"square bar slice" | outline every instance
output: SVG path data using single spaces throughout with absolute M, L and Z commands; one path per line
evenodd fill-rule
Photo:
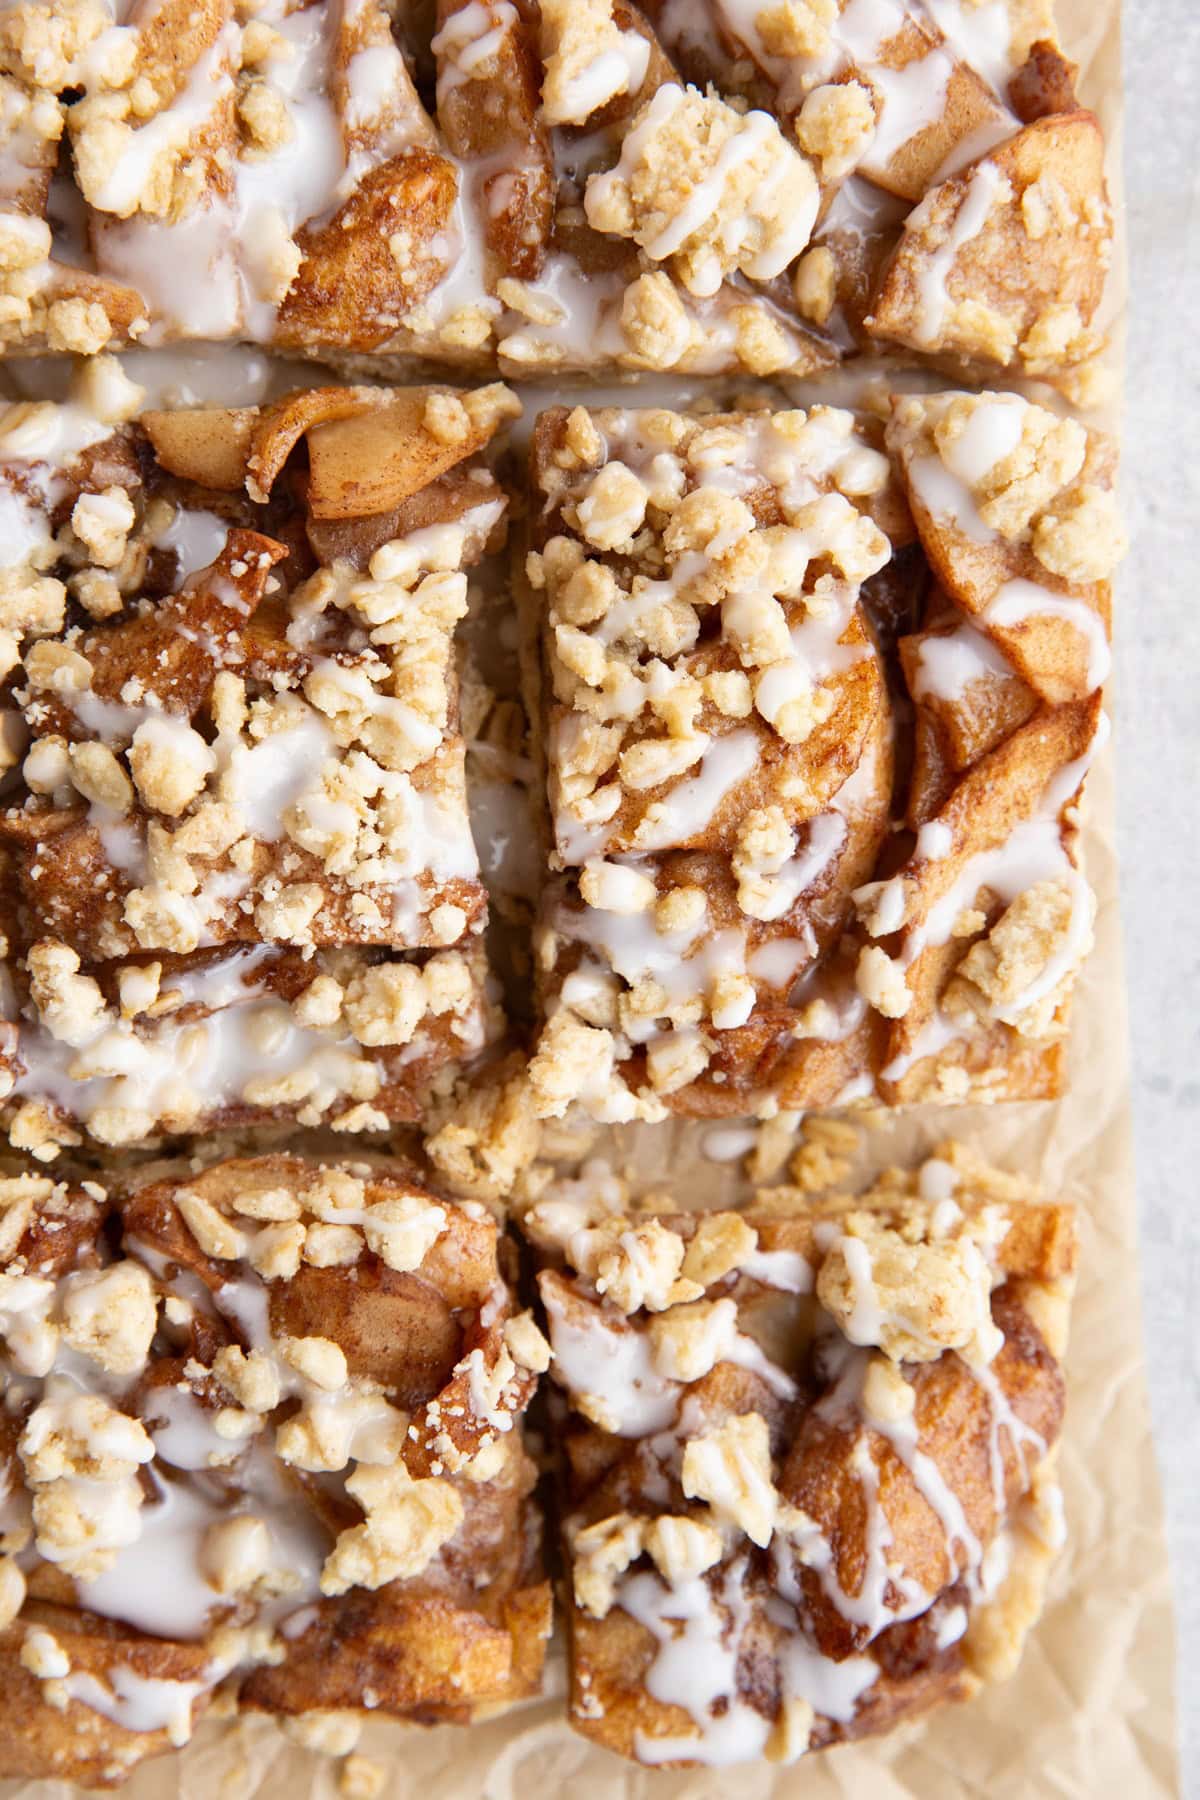
M 949 1145 L 912 1175 L 893 1171 L 864 1195 L 824 1199 L 778 1189 L 742 1211 L 684 1216 L 614 1210 L 619 1184 L 582 1180 L 545 1194 L 523 1222 L 538 1248 L 562 1457 L 564 1551 L 571 1574 L 571 1718 L 576 1730 L 648 1766 L 724 1765 L 766 1757 L 786 1763 L 807 1750 L 879 1732 L 1010 1671 L 1040 1606 L 1047 1571 L 1061 1538 L 1054 1459 L 1064 1400 L 1061 1366 L 1075 1257 L 1073 1214 Z
M 888 566 L 893 547 L 879 520 L 901 537 L 908 519 L 885 457 L 847 411 L 816 409 L 691 417 L 662 410 L 550 411 L 537 422 L 533 475 L 537 540 L 529 570 L 542 647 L 542 715 L 552 836 L 539 951 L 548 1021 L 533 1075 L 547 1111 L 581 1098 L 603 1117 L 661 1117 L 665 1111 L 750 1110 L 769 1070 L 791 1043 L 790 991 L 838 939 L 851 911 L 850 893 L 871 874 L 887 826 L 892 787 L 892 736 L 885 670 L 859 601 L 863 584 Z
M 7 1403 L 2 1444 L 9 1497 L 0 1584 L 0 1652 L 9 1700 L 0 1729 L 0 1758 L 7 1773 L 113 1784 L 143 1757 L 184 1742 L 213 1693 L 280 1716 L 373 1711 L 429 1722 L 463 1720 L 538 1689 L 551 1608 L 521 1421 L 549 1351 L 529 1315 L 515 1313 L 509 1261 L 496 1221 L 480 1206 L 439 1200 L 397 1163 L 339 1165 L 274 1154 L 212 1165 L 162 1164 L 120 1196 L 24 1174 L 0 1181 Z
M 84 368 L 77 398 L 66 405 L 19 403 L 0 416 L 0 494 L 9 524 L 3 570 L 6 733 L 13 779 L 0 820 L 8 937 L 15 948 L 52 938 L 94 962 L 138 951 L 185 953 L 230 942 L 430 948 L 457 943 L 482 929 L 486 904 L 467 818 L 453 651 L 454 626 L 466 610 L 467 569 L 501 528 L 507 501 L 479 452 L 517 403 L 499 387 L 460 397 L 446 390 L 313 389 L 261 408 L 137 413 L 138 393 L 109 358 Z
M 1058 1090 L 1070 987 L 1090 944 L 1094 901 L 1077 865 L 1075 800 L 1103 732 L 1098 688 L 1107 673 L 1108 587 L 1104 572 L 1119 553 L 1108 441 L 1014 396 L 952 394 L 895 401 L 891 425 L 832 408 L 691 416 L 660 410 L 548 411 L 535 428 L 528 637 L 540 641 L 539 716 L 550 806 L 548 868 L 537 947 L 544 1027 L 531 1071 L 539 1110 L 556 1117 L 575 1105 L 604 1122 L 888 1100 L 1040 1097 Z M 933 444 L 939 428 L 959 439 L 993 529 Z M 943 514 L 949 504 L 971 530 L 959 542 Z M 1088 565 L 1082 544 L 1107 529 Z

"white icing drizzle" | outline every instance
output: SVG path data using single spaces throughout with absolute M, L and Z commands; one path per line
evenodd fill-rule
M 875 136 L 860 166 L 880 175 L 907 144 L 946 117 L 950 84 L 956 69 L 956 55 L 972 64 L 975 47 L 991 48 L 992 33 L 983 44 L 983 32 L 966 47 L 961 34 L 946 31 L 947 42 L 931 42 L 925 53 L 896 68 L 884 59 L 890 43 L 913 21 L 914 9 L 904 0 L 847 0 L 827 24 L 829 43 L 824 53 L 791 56 L 768 51 L 756 24 L 762 0 L 717 0 L 720 17 L 778 89 L 780 111 L 796 111 L 810 90 L 851 70 L 872 87 L 880 109 Z M 667 46 L 691 41 L 720 58 L 721 50 L 704 32 L 694 9 L 683 0 L 672 0 L 659 23 Z M 1011 114 L 1002 106 L 1003 136 L 1017 127 Z M 948 13 L 958 0 L 940 0 Z M 990 64 L 982 70 L 985 80 L 993 80 Z
M 1019 823 L 1001 844 L 967 858 L 949 889 L 932 904 L 922 922 L 907 929 L 898 958 L 901 968 L 910 968 L 925 948 L 946 943 L 960 914 L 972 906 L 978 893 L 986 887 L 1006 909 L 1025 891 L 1042 882 L 1064 883 L 1072 896 L 1068 928 L 1041 970 L 1021 993 L 994 1011 L 997 1018 L 1008 1025 L 1052 992 L 1080 960 L 1091 926 L 1091 896 L 1085 877 L 1075 865 L 1063 841 L 1059 815 L 1078 790 L 1091 763 L 1108 739 L 1109 720 L 1101 713 L 1092 741 L 1081 756 L 1060 769 L 1047 784 L 1035 815 Z M 938 1011 L 918 1032 L 910 1048 L 894 1057 L 880 1073 L 886 1082 L 900 1081 L 917 1062 L 936 1055 L 964 1034 L 964 1028 Z M 909 893 L 903 876 L 894 877 L 876 897 L 877 936 L 889 935 L 904 926 Z
M 934 519 L 949 518 L 957 529 L 976 544 L 993 544 L 998 534 L 982 520 L 969 491 L 935 453 L 913 457 L 908 475 L 917 498 L 926 508 Z
M 990 638 L 963 620 L 950 633 L 926 635 L 921 642 L 913 693 L 915 699 L 935 699 L 951 704 L 960 703 L 973 684 L 982 681 L 1011 678 L 1013 671 L 1006 658 Z
M 551 1291 L 543 1293 L 557 1377 L 575 1394 L 591 1396 L 603 1404 L 606 1427 L 622 1437 L 640 1438 L 663 1430 L 675 1420 L 681 1392 L 680 1384 L 661 1375 L 655 1368 L 648 1334 L 613 1320 L 593 1308 L 585 1322 L 567 1311 L 558 1295 Z
M 1012 53 L 1012 8 L 1009 0 L 924 0 L 925 7 L 957 55 L 1003 96 L 1016 69 Z
M 1086 652 L 1085 678 L 1087 691 L 1094 691 L 1103 685 L 1111 668 L 1111 652 L 1104 620 L 1087 600 L 1054 592 L 1035 582 L 1018 578 L 1004 583 L 979 614 L 984 623 L 1000 629 L 1012 629 L 1039 619 L 1057 620 L 1069 625 L 1084 641 Z
M 882 102 L 882 113 L 865 167 L 884 169 L 911 139 L 944 117 L 950 84 L 955 68 L 954 58 L 941 49 L 933 48 L 924 56 L 896 69 L 882 63 L 872 64 L 869 73 L 872 86 Z
M 754 1149 L 757 1139 L 757 1129 L 754 1124 L 717 1127 L 706 1132 L 701 1141 L 702 1152 L 709 1161 L 720 1164 L 738 1161 Z
M 108 213 L 127 217 L 136 207 L 154 163 L 168 151 L 184 147 L 207 126 L 232 91 L 231 65 L 235 55 L 237 28 L 229 23 L 199 56 L 182 86 L 169 104 L 128 135 L 123 150 L 114 159 L 101 179 L 92 183 L 92 204 Z
M 973 171 L 958 205 L 953 224 L 940 248 L 926 259 L 918 274 L 919 312 L 913 331 L 918 344 L 933 346 L 941 334 L 951 301 L 947 281 L 960 251 L 980 234 L 1007 179 L 993 162 L 983 161 Z M 932 211 L 931 200 L 927 197 L 909 216 L 914 231 L 926 224 Z
M 408 98 L 409 82 L 398 45 L 388 41 L 359 48 L 339 71 L 339 40 L 354 8 L 331 5 L 291 8 L 282 0 L 267 0 L 255 18 L 270 25 L 279 41 L 259 68 L 287 110 L 287 141 L 231 157 L 232 194 L 206 193 L 185 217 L 173 223 L 132 211 L 136 205 L 154 159 L 193 140 L 222 109 L 232 88 L 240 27 L 231 23 L 196 61 L 176 97 L 136 131 L 95 197 L 103 218 L 97 253 L 103 270 L 137 287 L 154 315 L 143 341 L 152 344 L 172 336 L 220 338 L 240 335 L 267 342 L 273 334 L 282 293 L 280 271 L 287 263 L 296 234 L 305 223 L 321 224 L 355 191 L 364 174 L 404 148 L 412 140 L 417 102 Z M 344 111 L 335 103 L 336 73 L 344 85 Z M 368 135 L 348 151 L 353 133 Z
M 981 396 L 970 410 L 961 434 L 947 445 L 939 446 L 945 466 L 970 490 L 977 488 L 996 465 L 1014 452 L 1020 444 L 1028 411 L 1028 402 L 1016 395 L 997 393 Z
M 74 1046 L 57 1039 L 34 1018 L 20 1021 L 20 1055 L 24 1066 L 13 1091 L 24 1097 L 37 1096 L 86 1126 L 114 1108 L 131 1113 L 143 1134 L 178 1105 L 195 1118 L 240 1102 L 287 1076 L 303 1076 L 305 1103 L 323 1111 L 353 1089 L 364 1057 L 359 1043 L 348 1034 L 300 1026 L 288 1004 L 255 986 L 254 971 L 270 951 L 262 947 L 230 953 L 215 963 L 171 978 L 171 986 L 183 992 L 185 1003 L 203 1007 L 205 1015 L 182 1021 L 170 1014 L 136 1028 L 130 1021 L 107 1016 L 91 1037 Z M 481 1046 L 482 1020 L 475 1014 L 462 1022 L 464 1055 Z M 415 1058 L 428 1044 L 428 1034 L 419 1026 L 404 1055 Z
M 662 804 L 657 820 L 647 819 L 638 827 L 637 837 L 639 851 L 650 852 L 668 849 L 700 835 L 711 823 L 722 801 L 747 778 L 758 762 L 759 742 L 753 731 L 743 729 L 732 731 L 711 740 L 701 759 L 699 773 L 675 784 Z
M 652 1765 L 682 1759 L 719 1767 L 750 1760 L 762 1754 L 770 1731 L 770 1721 L 738 1697 L 738 1664 L 741 1636 L 751 1612 L 744 1591 L 746 1560 L 742 1557 L 729 1565 L 717 1590 L 699 1576 L 666 1588 L 655 1573 L 639 1572 L 625 1578 L 618 1586 L 616 1602 L 654 1637 L 659 1649 L 644 1678 L 647 1693 L 662 1703 L 681 1707 L 695 1720 L 696 1733 L 661 1738 L 639 1730 L 634 1743 L 639 1761 Z
M 107 1667 L 103 1682 L 85 1670 L 74 1670 L 63 1679 L 68 1697 L 130 1732 L 166 1731 L 171 1743 L 179 1748 L 190 1739 L 192 1728 L 192 1709 L 196 1699 L 212 1687 L 220 1676 L 215 1672 L 211 1679 L 184 1681 L 143 1676 L 123 1665 Z

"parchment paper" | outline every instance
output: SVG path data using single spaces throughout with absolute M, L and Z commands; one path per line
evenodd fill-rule
M 1089 779 L 1086 841 L 1089 873 L 1100 900 L 1095 949 L 1076 993 L 1069 1095 L 1055 1104 L 920 1110 L 877 1120 L 868 1133 L 872 1161 L 908 1161 L 953 1134 L 1007 1168 L 1037 1175 L 1045 1190 L 1074 1199 L 1081 1214 L 1081 1269 L 1067 1365 L 1069 1403 L 1061 1466 L 1070 1540 L 1052 1579 L 1048 1604 L 1012 1680 L 885 1739 L 821 1753 L 794 1766 L 675 1773 L 635 1769 L 574 1735 L 564 1723 L 562 1657 L 552 1655 L 545 1698 L 466 1731 L 447 1727 L 428 1732 L 383 1721 L 366 1727 L 359 1752 L 385 1767 L 387 1800 L 718 1800 L 835 1800 L 1034 1800 L 1155 1800 L 1178 1793 L 1174 1722 L 1174 1635 L 1162 1508 L 1146 1392 L 1139 1298 L 1124 985 L 1115 875 L 1111 755 L 1104 755 Z M 123 1791 L 135 1800 L 333 1800 L 340 1766 L 292 1746 L 269 1720 L 204 1723 L 183 1755 L 144 1765 Z M 1100 116 L 1108 137 L 1112 193 L 1119 196 L 1120 108 L 1119 0 L 1058 0 L 1066 50 L 1081 65 L 1081 96 Z M 4 1800 L 62 1800 L 73 1791 L 66 1782 L 0 1783 Z M 1110 300 L 1118 338 L 1124 286 L 1118 221 L 1118 260 Z M 678 1152 L 699 1138 L 672 1132 L 670 1167 L 678 1180 Z M 730 1178 L 699 1159 L 711 1182 Z

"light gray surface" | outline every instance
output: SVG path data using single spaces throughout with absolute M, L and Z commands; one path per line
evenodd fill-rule
M 1195 0 L 1127 0 L 1125 27 L 1127 85 L 1126 174 L 1133 293 L 1123 479 L 1134 548 L 1123 580 L 1117 613 L 1118 681 L 1116 729 L 1122 893 L 1129 975 L 1144 1296 L 1153 1407 L 1166 1489 L 1180 1628 L 1179 1700 L 1187 1796 L 1200 1797 L 1200 1221 L 1200 996 L 1196 890 L 1200 880 L 1197 790 L 1200 736 L 1200 373 L 1195 311 L 1200 290 L 1200 125 L 1195 102 L 1200 63 L 1200 9 Z

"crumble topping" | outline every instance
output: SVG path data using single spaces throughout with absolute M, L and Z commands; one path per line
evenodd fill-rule
M 133 1699 L 171 1700 L 170 1741 L 186 1742 L 195 1706 L 219 1683 L 273 1713 L 306 1694 L 408 1717 L 415 1704 L 445 1706 L 418 1652 L 405 1651 L 395 1678 L 376 1651 L 431 1621 L 462 1646 L 451 1705 L 495 1690 L 492 1669 L 471 1666 L 478 1631 L 508 1631 L 513 1651 L 536 1657 L 549 1612 L 526 1499 L 535 1475 L 521 1441 L 520 1420 L 549 1352 L 529 1314 L 513 1316 L 495 1225 L 478 1206 L 451 1207 L 361 1164 L 342 1169 L 279 1154 L 200 1166 L 159 1165 L 112 1202 L 96 1185 L 14 1181 L 2 1197 L 14 1254 L 0 1273 L 0 1344 L 15 1397 L 12 1514 L 0 1564 L 0 1615 L 19 1623 L 26 1596 L 21 1560 L 44 1590 L 50 1563 L 58 1606 L 104 1622 L 77 1652 L 29 1619 L 12 1647 L 44 1682 L 65 1680 L 73 1662 L 128 1700 L 122 1668 L 103 1660 L 104 1645 L 139 1644 Z M 254 1245 L 322 1215 L 361 1225 L 381 1264 L 361 1271 L 352 1308 L 344 1275 L 260 1268 Z M 402 1285 L 386 1275 L 385 1242 L 371 1242 L 372 1223 L 403 1234 L 418 1198 L 435 1209 L 454 1246 L 449 1256 L 431 1249 L 419 1280 Z M 195 1278 L 199 1260 L 179 1234 L 236 1217 L 245 1247 L 211 1282 Z M 354 1744 L 353 1714 L 319 1710 L 307 1736 L 340 1756 Z M 334 1477 L 348 1499 L 331 1534 L 314 1483 L 294 1480 L 288 1469 Z M 321 1640 L 328 1625 L 360 1642 L 367 1666 L 331 1665 Z M 495 1623 L 510 1604 L 525 1611 L 530 1630 Z M 86 1684 L 63 1700 L 93 1706 Z M 525 1360 L 519 1369 L 505 1344 L 506 1330 Z M 158 1733 L 134 1718 L 122 1729 Z
M 682 1266 L 683 1277 L 706 1289 L 737 1270 L 753 1252 L 757 1244 L 757 1235 L 753 1227 L 736 1213 L 722 1212 L 702 1216 L 698 1221 L 694 1233 L 688 1241 Z
M 541 42 L 544 65 L 542 88 L 542 115 L 549 126 L 581 125 L 619 96 L 634 97 L 642 85 L 649 62 L 649 41 L 633 31 L 622 31 L 613 20 L 613 0 L 549 0 L 540 8 Z
M 1114 493 L 1094 483 L 1084 482 L 1056 498 L 1042 512 L 1034 526 L 1031 543 L 1035 557 L 1050 572 L 1073 584 L 1090 584 L 1110 578 L 1128 551 L 1128 540 Z
M 1083 465 L 1087 444 L 1085 430 L 1075 420 L 1059 417 L 1031 404 L 1020 405 L 1020 437 L 1012 449 L 983 470 L 970 486 L 983 522 L 1009 540 L 1019 538 L 1053 498 L 1076 479 Z M 961 454 L 955 454 L 971 424 L 991 402 L 989 395 L 956 397 L 934 427 L 934 439 L 944 463 L 952 469 L 961 466 Z
M 362 1506 L 366 1515 L 363 1523 L 343 1530 L 323 1567 L 320 1590 L 329 1596 L 344 1593 L 352 1587 L 376 1589 L 391 1581 L 409 1579 L 421 1573 L 442 1547 L 456 1534 L 463 1520 L 463 1502 L 452 1484 L 437 1478 L 412 1479 L 402 1462 L 388 1468 L 361 1466 L 346 1480 L 346 1489 Z
M 684 420 L 658 411 L 555 415 L 538 455 L 548 514 L 540 546 L 527 556 L 527 581 L 544 612 L 546 739 L 556 868 L 534 939 L 547 1015 L 529 1071 L 534 1112 L 546 1119 L 579 1110 L 602 1122 L 650 1121 L 693 1108 L 699 1083 L 731 1111 L 744 1030 L 747 1060 L 766 1054 L 755 1026 L 783 1001 L 800 971 L 824 959 L 818 921 L 859 838 L 892 805 L 881 740 L 886 702 L 856 610 L 860 589 L 889 562 L 892 547 L 874 514 L 890 517 L 889 465 L 850 415 L 817 406 L 809 411 Z M 869 938 L 903 934 L 899 947 L 842 936 L 836 971 L 797 1007 L 785 1055 L 826 1067 L 845 1042 L 844 1074 L 821 1097 L 867 1098 L 874 1082 L 860 1030 L 870 1013 L 892 1023 L 877 1070 L 891 1084 L 931 1056 L 937 1067 L 913 1078 L 993 1092 L 1004 1046 L 979 1069 L 960 1067 L 960 1043 L 979 1039 L 957 1002 L 941 1011 L 954 963 L 921 959 L 924 947 L 979 938 L 992 915 L 988 872 L 1023 886 L 1070 870 L 1074 943 L 1084 896 L 1061 820 L 1041 817 L 1032 779 L 1018 818 L 981 827 L 977 862 L 961 825 L 932 821 L 904 869 L 887 882 L 853 881 L 849 897 Z M 1045 501 L 1106 470 L 1104 441 L 1012 395 L 898 398 L 893 429 L 916 493 L 926 451 L 955 479 L 928 485 L 964 529 L 1025 558 L 972 602 L 983 623 L 1024 656 L 1026 614 L 1073 627 L 1067 669 L 1057 637 L 1043 651 L 1054 700 L 1096 688 L 1108 656 L 1103 593 L 1080 606 L 1025 578 Z M 1031 723 L 1023 740 L 1045 783 L 1076 760 L 1091 733 L 1062 714 L 1049 740 Z M 761 1112 L 772 1096 L 749 1089 L 742 1108 Z M 940 861 L 962 886 L 941 899 Z M 850 739 L 858 772 L 831 756 Z
M 727 1418 L 719 1427 L 687 1441 L 683 1453 L 681 1484 L 685 1495 L 708 1503 L 718 1521 L 730 1523 L 760 1547 L 769 1543 L 778 1520 L 779 1495 L 774 1485 L 767 1421 L 760 1413 Z
M 817 1297 L 852 1343 L 878 1346 L 894 1363 L 934 1361 L 945 1349 L 957 1349 L 970 1359 L 987 1363 L 995 1354 L 1001 1338 L 991 1322 L 990 1296 L 993 1279 L 989 1261 L 970 1236 L 934 1241 L 903 1234 L 866 1213 L 852 1213 L 844 1219 L 842 1235 L 835 1238 L 817 1270 Z
M 1022 893 L 1001 915 L 990 931 L 971 946 L 947 991 L 945 1006 L 952 1017 L 998 1018 L 1012 1025 L 1024 1037 L 1037 1040 L 1063 1032 L 1059 1011 L 1064 994 L 1091 947 L 1095 903 L 1091 896 L 1081 918 L 1077 893 L 1070 882 L 1039 882 Z
M 870 91 L 862 83 L 851 81 L 821 85 L 812 89 L 805 98 L 795 122 L 796 137 L 801 149 L 815 162 L 822 181 L 837 181 L 851 172 L 874 138 L 876 127 L 875 109 Z
M 589 178 L 584 204 L 589 223 L 600 232 L 632 238 L 654 261 L 670 260 L 673 271 L 688 291 L 701 297 L 714 294 L 725 276 L 736 270 L 761 281 L 783 272 L 806 246 L 816 217 L 818 189 L 811 165 L 787 144 L 775 120 L 765 113 L 740 114 L 720 100 L 668 82 L 634 118 L 615 170 Z

